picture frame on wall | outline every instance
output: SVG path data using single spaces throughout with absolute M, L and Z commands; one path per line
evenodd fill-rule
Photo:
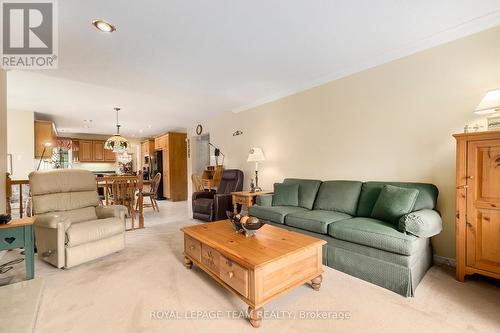
M 488 118 L 488 130 L 492 131 L 496 130 L 500 130 L 500 116 L 498 116 L 496 117 Z

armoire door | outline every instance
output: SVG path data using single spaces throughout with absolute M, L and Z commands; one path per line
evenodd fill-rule
M 467 156 L 468 154 L 467 167 L 468 184 L 467 199 L 467 241 L 466 245 L 467 259 L 467 265 L 479 269 L 497 273 L 500 273 L 500 140 L 487 140 L 483 141 L 472 141 L 468 143 Z

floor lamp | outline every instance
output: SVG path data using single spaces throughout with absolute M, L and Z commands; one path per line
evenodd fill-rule
M 36 171 L 38 171 L 40 169 L 41 163 L 43 159 L 47 148 L 53 145 L 51 144 L 53 143 L 48 142 L 44 144 L 44 146 L 38 165 Z

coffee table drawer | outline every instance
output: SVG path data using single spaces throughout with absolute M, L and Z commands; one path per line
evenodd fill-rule
M 222 256 L 220 258 L 220 278 L 226 283 L 243 296 L 248 298 L 248 270 L 232 261 Z
M 220 261 L 221 256 L 218 251 L 217 251 L 210 247 L 204 244 L 202 244 L 201 261 L 204 265 L 214 273 L 218 275 L 219 275 L 219 271 Z
M 186 254 L 190 256 L 194 259 L 198 261 L 201 261 L 201 243 L 195 239 L 187 235 L 185 235 L 184 244 L 184 249 Z

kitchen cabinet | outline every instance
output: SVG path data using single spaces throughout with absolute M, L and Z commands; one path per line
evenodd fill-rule
M 187 152 L 186 133 L 180 133 L 170 132 L 154 139 L 155 150 L 162 150 L 162 166 L 163 192 L 164 196 L 173 201 L 178 201 L 187 200 Z
M 93 141 L 93 160 L 99 162 L 104 161 L 104 141 Z
M 155 140 L 151 139 L 144 141 L 141 144 L 141 160 L 140 162 L 141 170 L 145 163 L 145 158 L 146 156 L 150 157 L 154 155 L 155 151 Z
M 104 141 L 100 140 L 92 140 L 72 139 L 78 142 L 79 150 L 79 162 L 106 162 L 111 163 L 115 162 L 116 158 L 115 154 L 110 150 L 104 149 Z
M 53 122 L 49 121 L 44 121 L 36 120 L 34 123 L 35 140 L 34 155 L 35 158 L 41 158 L 44 148 L 48 143 L 53 144 L 55 137 L 56 137 Z M 48 148 L 45 153 L 45 158 L 50 157 L 51 148 Z
M 104 161 L 109 162 L 115 162 L 116 158 L 116 154 L 113 151 L 108 149 L 104 149 Z
M 79 140 L 79 147 L 80 151 L 79 155 L 81 163 L 82 162 L 92 162 L 94 161 L 93 156 L 93 142 L 90 140 Z

